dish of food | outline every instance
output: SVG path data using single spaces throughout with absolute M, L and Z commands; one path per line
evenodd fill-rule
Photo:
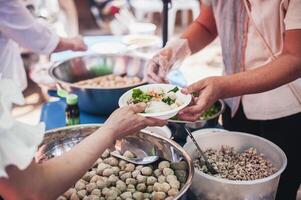
M 195 124 L 196 127 L 191 127 L 194 128 L 200 128 L 204 126 L 207 121 L 211 120 L 216 120 L 216 124 L 220 114 L 223 112 L 225 107 L 223 101 L 221 100 L 219 100 L 216 102 L 200 116 L 199 120 L 198 120 L 194 122 L 182 120 L 180 119 L 176 116 L 172 117 L 169 121 L 171 122 L 184 124 L 188 124 L 192 126 L 192 124 Z M 200 122 L 202 124 L 196 124 Z
M 147 104 L 147 106 L 142 115 L 150 117 L 155 117 L 161 119 L 168 119 L 176 115 L 178 112 L 189 104 L 191 100 L 191 95 L 186 95 L 180 92 L 180 88 L 176 86 L 167 84 L 150 84 L 148 85 L 140 86 L 133 89 L 123 94 L 119 100 L 119 106 L 124 106 L 138 103 L 143 102 Z
M 131 77 L 127 76 L 123 76 L 111 74 L 110 75 L 106 75 L 82 81 L 76 82 L 75 85 L 80 86 L 87 87 L 91 87 L 96 88 L 94 87 L 110 88 L 114 88 L 121 87 L 132 86 L 141 83 L 142 81 L 139 77 L 135 76 Z
M 203 113 L 202 114 L 200 118 L 202 120 L 207 120 L 213 117 L 220 112 L 221 108 L 221 104 L 219 102 L 215 102 L 212 106 Z
M 208 160 L 219 173 L 214 176 L 230 180 L 249 181 L 268 177 L 278 171 L 272 164 L 271 162 L 267 160 L 263 154 L 259 154 L 255 148 L 249 148 L 242 152 L 237 152 L 233 147 L 227 146 L 221 146 L 220 150 L 211 148 L 205 150 L 204 152 L 208 159 Z M 206 166 L 202 163 L 201 163 L 200 159 L 196 159 L 192 162 L 194 162 L 194 167 L 205 173 L 211 175 L 208 171 Z
M 163 88 L 156 87 L 158 88 L 153 88 L 143 91 L 140 89 L 133 89 L 131 98 L 128 101 L 128 105 L 133 104 L 135 104 L 143 102 L 148 104 L 148 105 L 144 112 L 147 113 L 152 113 L 168 111 L 183 105 L 183 101 L 182 103 L 181 100 L 177 99 L 176 92 L 178 92 L 180 88 L 176 87 L 166 92 Z
M 187 172 L 188 166 L 185 161 L 175 162 L 171 162 L 164 160 L 162 160 L 152 165 L 148 165 L 144 166 L 140 165 L 135 165 L 111 156 L 109 148 L 107 149 L 88 172 L 79 180 L 76 183 L 73 188 L 70 189 L 60 196 L 57 200 L 76 200 L 80 199 L 87 200 L 91 200 L 136 199 L 136 200 L 151 199 L 162 200 L 160 199 L 170 200 L 178 194 L 187 179 Z M 131 151 L 125 151 L 123 155 L 130 158 L 136 157 Z

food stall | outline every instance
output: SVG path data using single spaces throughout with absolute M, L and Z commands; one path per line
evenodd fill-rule
M 285 155 L 281 149 L 272 143 L 262 138 L 241 133 L 224 131 L 219 123 L 218 118 L 225 108 L 224 102 L 219 100 L 196 122 L 182 121 L 174 117 L 175 113 L 168 112 L 164 114 L 159 110 L 154 111 L 162 114 L 158 118 L 169 119 L 168 127 L 148 130 L 143 130 L 137 134 L 116 142 L 115 146 L 105 152 L 90 170 L 69 190 L 57 199 L 73 199 L 72 194 L 77 193 L 78 197 L 83 199 L 97 196 L 101 199 L 125 199 L 129 198 L 140 199 L 202 199 L 206 200 L 225 199 L 275 199 L 279 178 L 286 166 L 287 161 Z M 89 46 L 89 51 L 76 53 L 70 52 L 65 52 L 52 55 L 53 66 L 48 71 L 57 84 L 58 88 L 77 95 L 80 111 L 80 125 L 65 127 L 65 111 L 66 103 L 65 99 L 58 96 L 56 90 L 49 91 L 49 95 L 54 97 L 51 101 L 44 104 L 42 110 L 41 121 L 45 122 L 47 131 L 38 156 L 40 162 L 59 155 L 71 148 L 99 127 L 113 110 L 141 98 L 133 99 L 133 89 L 141 89 L 142 92 L 153 86 L 143 82 L 143 67 L 147 58 L 140 55 L 123 52 L 105 54 L 93 52 L 93 44 L 105 41 L 106 42 L 121 43 L 122 39 L 119 37 L 106 36 L 84 38 Z M 211 174 L 201 160 L 195 146 L 187 135 L 185 128 L 189 128 L 197 142 L 203 150 L 205 154 L 218 169 L 223 169 L 217 174 Z M 124 163 L 124 157 L 119 156 L 124 156 L 128 159 L 156 156 L 158 160 L 148 165 L 131 164 L 133 160 Z M 167 92 L 173 91 L 173 87 L 163 85 L 159 87 Z M 109 181 L 111 185 L 111 190 L 105 186 L 104 180 Z M 185 97 L 178 97 L 185 103 Z M 166 137 L 166 132 L 170 132 L 170 136 Z M 127 79 L 118 80 L 120 76 Z M 176 75 L 175 82 L 179 81 Z M 118 155 L 113 154 L 117 151 Z

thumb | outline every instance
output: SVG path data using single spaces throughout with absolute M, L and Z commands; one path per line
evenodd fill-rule
M 134 112 L 135 113 L 140 113 L 144 111 L 147 105 L 146 103 L 137 103 L 139 104 L 131 105 L 132 112 L 133 110 Z
M 199 81 L 197 82 L 192 84 L 182 89 L 181 92 L 185 94 L 191 94 L 195 92 L 198 92 L 203 89 L 204 86 L 203 81 Z

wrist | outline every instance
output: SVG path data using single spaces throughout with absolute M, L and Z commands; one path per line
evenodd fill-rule
M 222 99 L 231 97 L 231 80 L 230 76 L 221 76 L 220 91 L 221 91 L 220 94 L 220 98 Z
M 115 143 L 114 142 L 117 138 L 117 136 L 116 136 L 118 132 L 119 131 L 115 128 L 109 126 L 105 124 L 100 128 L 102 132 L 101 134 L 102 134 L 106 136 L 106 140 L 108 140 L 105 142 L 109 142 L 111 144 Z

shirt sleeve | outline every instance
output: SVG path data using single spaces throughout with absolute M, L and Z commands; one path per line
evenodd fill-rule
M 301 29 L 301 0 L 290 0 L 289 3 L 288 7 L 284 21 L 285 25 L 285 29 L 287 30 L 296 29 Z
M 37 53 L 42 53 L 47 54 L 51 53 L 55 49 L 59 42 L 59 37 L 53 32 L 45 26 L 39 23 L 30 13 L 25 7 L 21 1 L 17 0 L 0 0 L 0 32 L 8 38 L 12 39 L 22 46 L 31 50 Z

